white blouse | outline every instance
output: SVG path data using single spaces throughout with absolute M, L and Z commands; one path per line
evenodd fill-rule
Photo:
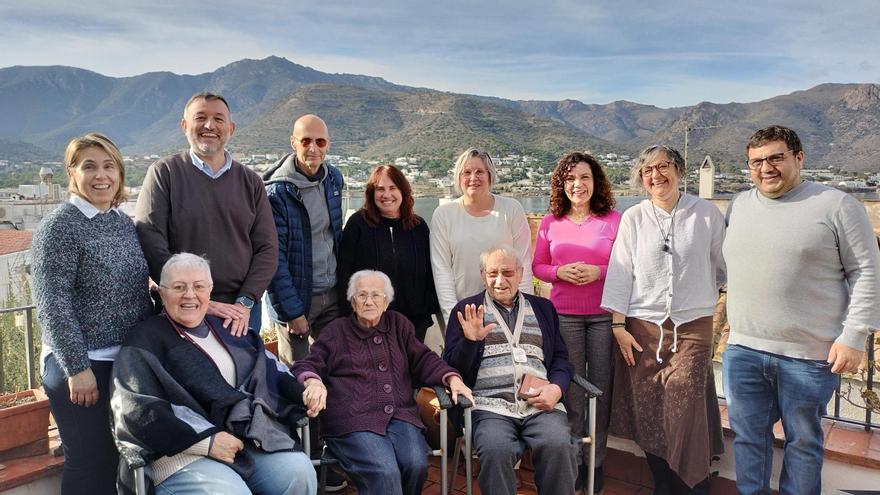
M 719 288 L 726 278 L 722 249 L 725 231 L 725 218 L 716 206 L 705 200 L 689 195 L 682 195 L 674 215 L 654 206 L 648 198 L 624 212 L 609 263 L 601 306 L 606 310 L 620 313 L 660 325 L 667 319 L 671 319 L 675 327 L 702 317 L 713 315 Z M 664 233 L 669 235 L 669 250 L 664 252 Z

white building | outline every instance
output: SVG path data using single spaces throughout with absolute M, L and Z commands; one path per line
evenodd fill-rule
M 0 230 L 0 306 L 5 307 L 11 295 L 17 300 L 16 304 L 30 304 L 30 294 L 26 284 L 28 271 L 28 261 L 32 238 L 32 232 L 23 230 L 10 230 Z

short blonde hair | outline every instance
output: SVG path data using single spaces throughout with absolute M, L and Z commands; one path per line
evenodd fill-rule
M 488 152 L 472 147 L 465 151 L 457 159 L 453 171 L 454 190 L 459 194 L 463 194 L 460 185 L 460 176 L 466 164 L 472 157 L 479 157 L 484 164 L 488 172 L 490 189 L 496 183 L 497 175 L 496 167 L 494 161 Z
M 93 132 L 80 137 L 74 138 L 67 145 L 64 157 L 65 169 L 69 178 L 68 192 L 84 197 L 78 189 L 71 170 L 76 167 L 84 151 L 91 148 L 99 148 L 108 154 L 119 170 L 120 179 L 118 189 L 111 202 L 111 207 L 117 207 L 127 199 L 127 194 L 125 190 L 125 172 L 122 154 L 116 145 L 107 137 L 101 133 Z

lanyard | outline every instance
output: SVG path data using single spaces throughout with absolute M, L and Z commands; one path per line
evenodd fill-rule
M 491 308 L 498 325 L 504 333 L 507 340 L 511 347 L 511 353 L 515 364 L 522 364 L 525 360 L 525 351 L 518 347 L 523 325 L 525 307 L 522 294 L 518 294 L 518 299 L 519 309 L 517 312 L 515 327 L 512 333 L 505 320 L 501 315 L 495 303 L 489 296 L 487 292 L 484 296 L 484 307 Z

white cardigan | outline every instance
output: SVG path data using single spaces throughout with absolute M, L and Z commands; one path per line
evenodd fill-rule
M 435 286 L 443 317 L 447 322 L 451 311 L 458 301 L 478 293 L 485 288 L 480 272 L 479 259 L 481 253 L 493 247 L 506 246 L 515 249 L 523 263 L 523 277 L 519 289 L 529 294 L 533 293 L 531 265 L 531 232 L 522 206 L 517 200 L 493 194 L 494 206 L 490 214 L 482 217 L 475 217 L 466 212 L 461 198 L 439 206 L 433 213 L 430 232 L 431 261 Z
M 725 267 L 722 254 L 722 248 L 725 232 L 725 219 L 719 209 L 708 201 L 684 194 L 679 202 L 672 227 L 668 252 L 663 251 L 663 236 L 657 220 L 668 234 L 672 215 L 655 206 L 647 199 L 624 212 L 609 263 L 601 305 L 603 309 L 661 325 L 667 319 L 671 319 L 675 327 L 702 317 L 713 315 L 720 285 L 725 282 Z M 676 351 L 677 337 L 672 344 Z M 663 336 L 661 327 L 661 345 Z

